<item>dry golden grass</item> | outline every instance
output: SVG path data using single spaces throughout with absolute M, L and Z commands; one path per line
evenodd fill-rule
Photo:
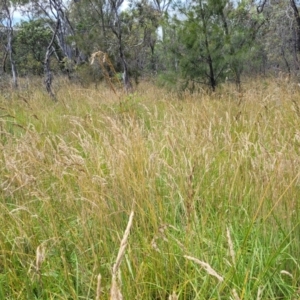
M 112 272 L 112 282 L 110 294 L 110 299 L 113 300 L 122 300 L 123 298 L 120 287 L 120 283 L 118 279 L 120 265 L 124 256 L 127 244 L 130 231 L 133 221 L 134 212 L 132 211 L 130 215 L 128 223 L 122 239 L 115 264 L 113 265 Z
M 44 92 L 31 83 L 29 89 L 9 94 L 9 100 L 0 96 L 0 217 L 3 225 L 0 231 L 0 267 L 4 275 L 0 279 L 0 299 L 106 299 L 111 290 L 111 266 L 114 264 L 113 275 L 120 292 L 119 277 L 122 282 L 122 298 L 127 299 L 230 299 L 276 299 L 297 299 L 299 268 L 297 261 L 299 252 L 299 197 L 300 89 L 298 85 L 269 80 L 252 80 L 244 84 L 243 93 L 239 95 L 231 85 L 224 85 L 214 94 L 206 92 L 173 94 L 146 82 L 142 83 L 134 94 L 120 98 L 107 88 L 84 89 L 63 81 L 54 83 L 57 90 L 58 103 L 52 103 Z M 119 238 L 127 224 L 133 206 L 136 214 L 129 245 L 127 230 L 118 253 Z M 207 272 L 193 266 L 189 259 L 201 265 Z

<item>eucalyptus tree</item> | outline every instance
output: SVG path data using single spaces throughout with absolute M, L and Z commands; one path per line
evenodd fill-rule
M 268 61 L 269 68 L 273 68 L 277 71 L 283 70 L 289 74 L 289 77 L 292 73 L 299 74 L 300 64 L 300 19 L 299 8 L 300 0 L 277 0 L 275 1 L 265 0 L 258 1 L 257 11 L 268 19 L 268 34 L 266 34 L 263 40 Z
M 142 59 L 142 55 L 146 53 L 145 49 L 149 47 L 151 50 L 151 64 L 152 70 L 155 70 L 154 53 L 159 16 L 158 16 L 157 12 L 149 2 L 145 1 L 132 2 L 129 10 L 125 11 L 125 12 L 121 9 L 124 2 L 123 0 L 109 0 L 110 8 L 112 15 L 109 22 L 109 26 L 117 40 L 119 56 L 122 63 L 123 71 L 123 78 L 124 86 L 127 91 L 131 88 L 131 82 L 130 84 L 129 74 L 135 72 L 135 77 L 137 78 L 136 70 L 141 69 L 141 65 L 145 65 L 145 63 L 141 63 Z M 129 69 L 127 57 L 131 57 L 131 61 L 135 63 L 135 68 Z M 134 60 L 133 57 L 132 53 L 136 53 Z
M 42 19 L 34 19 L 32 20 L 22 21 L 17 27 L 17 33 L 16 33 L 13 45 L 14 45 L 18 70 L 20 76 L 28 74 L 39 75 L 39 76 L 43 74 L 44 70 L 43 66 L 47 47 L 52 37 L 52 32 Z M 59 47 L 55 41 L 54 48 L 56 55 L 61 57 Z
M 298 4 L 296 0 L 290 0 L 290 4 L 292 9 L 294 20 L 294 26 L 293 26 L 295 34 L 295 49 L 299 55 L 300 51 L 300 16 L 299 11 L 297 5 Z M 299 65 L 298 54 L 297 57 L 297 67 L 299 70 Z
M 110 23 L 114 22 L 114 18 L 110 3 L 108 0 L 77 0 L 70 3 L 69 9 L 71 22 L 72 22 L 75 34 L 72 38 L 72 41 L 82 50 L 86 57 L 90 57 L 93 52 L 100 50 L 111 55 L 114 51 L 114 35 L 111 30 Z
M 56 31 L 55 39 L 61 51 L 66 58 L 71 59 L 75 59 L 78 54 L 76 48 L 71 45 L 68 41 L 69 37 L 74 36 L 74 30 L 68 16 L 69 12 L 69 8 L 65 0 L 14 0 L 23 6 L 19 7 L 28 18 L 33 19 L 43 19 L 45 24 L 50 28 L 53 33 Z M 58 30 L 56 30 L 57 24 L 59 20 L 59 25 Z
M 294 58 L 296 70 L 299 70 L 300 68 L 300 63 L 299 59 L 300 51 L 300 16 L 297 4 L 300 2 L 295 0 L 290 0 L 290 4 L 292 12 L 292 19 L 291 17 L 289 18 L 293 21 L 291 22 L 290 22 L 292 26 L 291 26 L 293 34 L 293 48 Z
M 6 33 L 6 44 L 4 48 L 5 52 L 4 51 L 3 67 L 3 71 L 7 71 L 5 67 L 7 58 L 9 58 L 11 69 L 13 87 L 16 88 L 18 87 L 17 73 L 15 60 L 13 52 L 13 16 L 15 8 L 14 8 L 12 3 L 8 0 L 2 0 L 2 5 L 1 3 L 0 11 L 2 16 L 1 20 L 2 24 L 1 23 L 3 31 Z
M 251 1 L 241 1 L 236 4 L 230 1 L 220 1 L 226 4 L 224 7 L 220 9 L 221 22 L 225 35 L 225 41 L 226 49 L 224 57 L 228 64 L 227 75 L 226 73 L 227 78 L 231 76 L 236 84 L 237 88 L 241 89 L 241 76 L 244 70 L 245 64 L 249 64 L 250 59 L 260 60 L 259 56 L 255 58 L 251 55 L 254 51 L 257 56 L 256 48 L 257 46 L 257 38 L 262 35 L 267 24 L 267 19 L 262 15 L 257 14 L 254 9 L 254 6 Z
M 7 52 L 6 46 L 7 42 L 6 26 L 4 26 L 4 14 L 2 10 L 0 13 L 0 50 L 1 64 L 0 75 L 6 72 L 6 68 Z
M 54 44 L 56 38 L 60 47 L 66 57 L 70 58 L 69 46 L 65 42 L 65 35 L 63 23 L 65 15 L 63 8 L 63 0 L 49 0 L 49 2 L 45 2 L 41 1 L 32 0 L 35 8 L 35 13 L 40 16 L 45 16 L 48 20 L 48 24 L 52 31 L 52 36 L 48 43 L 46 50 L 44 61 L 44 71 L 45 77 L 44 81 L 46 89 L 49 94 L 53 100 L 56 100 L 55 95 L 52 89 L 52 74 L 50 64 L 50 58 L 55 51 Z
M 55 97 L 51 87 L 52 81 L 52 76 L 50 64 L 51 60 L 49 59 L 54 55 L 61 62 L 77 61 L 80 56 L 78 49 L 68 42 L 70 36 L 74 35 L 74 31 L 71 23 L 68 17 L 68 8 L 63 0 L 13 0 L 20 10 L 29 18 L 33 20 L 43 20 L 44 26 L 48 28 L 52 33 L 49 37 L 48 43 L 45 47 L 45 55 L 43 63 L 45 76 L 45 82 L 46 88 L 53 99 Z M 59 53 L 57 50 L 53 45 L 58 45 L 59 49 Z M 62 52 L 62 56 L 58 54 Z
M 142 72 L 148 74 L 154 74 L 157 70 L 157 56 L 155 52 L 156 46 L 159 39 L 158 29 L 160 25 L 161 15 L 153 6 L 149 1 L 143 0 L 138 2 L 132 3 L 130 8 L 123 12 L 122 15 L 125 43 L 124 41 L 125 48 L 129 54 L 128 57 L 129 64 L 131 68 L 131 72 L 138 73 Z
M 125 56 L 124 49 L 123 34 L 122 23 L 120 15 L 120 10 L 124 0 L 109 0 L 109 5 L 111 16 L 110 20 L 109 21 L 109 26 L 113 33 L 116 37 L 117 38 L 119 57 L 120 57 L 123 69 L 123 73 L 122 76 L 125 90 L 128 92 L 131 88 L 131 81 L 130 83 L 128 64 Z
M 115 67 L 118 72 L 122 73 L 123 81 L 125 90 L 129 91 L 131 87 L 130 76 L 137 80 L 141 73 L 155 68 L 155 62 L 154 51 L 157 38 L 157 32 L 159 15 L 156 9 L 147 0 L 126 2 L 122 0 L 79 0 L 71 4 L 70 14 L 70 18 L 74 25 L 75 32 L 74 41 L 87 57 L 90 57 L 92 53 L 100 50 L 108 54 Z
M 109 55 L 114 63 L 119 62 L 121 66 L 123 74 L 124 89 L 129 90 L 130 86 L 129 73 L 124 44 L 123 26 L 123 22 L 121 14 L 121 8 L 125 0 L 79 0 L 72 3 L 70 7 L 70 17 L 74 25 L 75 36 L 71 40 L 81 48 L 86 57 L 90 57 L 93 52 L 101 51 Z
M 174 0 L 149 0 L 150 5 L 157 11 L 159 16 L 162 21 L 163 19 L 163 18 L 169 14 L 172 4 L 176 4 Z M 160 26 L 161 30 L 162 40 L 166 39 L 165 38 L 165 24 L 164 22 L 160 22 Z

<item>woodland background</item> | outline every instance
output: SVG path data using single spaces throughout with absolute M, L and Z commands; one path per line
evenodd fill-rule
M 52 80 L 57 74 L 63 74 L 73 81 L 84 86 L 98 82 L 106 76 L 111 79 L 122 80 L 126 90 L 130 89 L 133 83 L 138 83 L 141 78 L 155 77 L 160 84 L 179 89 L 192 89 L 202 84 L 214 90 L 220 83 L 226 81 L 234 82 L 239 90 L 243 77 L 274 76 L 287 79 L 299 77 L 300 31 L 300 18 L 297 0 L 245 0 L 241 1 L 221 0 L 177 1 L 171 0 L 145 0 L 124 2 L 124 0 L 77 0 L 73 1 L 51 0 L 2 0 L 0 16 L 0 79 L 2 83 L 12 76 L 13 84 L 17 88 L 19 77 L 43 76 L 48 91 L 53 97 Z M 108 60 L 103 65 L 99 64 L 90 65 L 91 54 L 99 51 L 106 53 Z M 23 16 L 16 24 L 15 14 Z M 114 70 L 106 63 L 110 62 Z

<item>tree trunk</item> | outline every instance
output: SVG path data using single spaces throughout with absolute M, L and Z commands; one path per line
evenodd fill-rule
M 51 20 L 59 20 L 59 27 L 58 29 L 50 24 L 51 29 L 55 35 L 56 41 L 64 57 L 68 60 L 74 59 L 75 62 L 80 63 L 81 61 L 81 57 L 79 49 L 68 44 L 66 38 L 69 36 L 74 36 L 75 34 L 74 30 L 70 21 L 66 13 L 63 8 L 63 0 L 49 0 L 50 4 L 50 10 L 45 8 L 42 3 L 37 2 L 37 4 L 46 16 Z
M 208 57 L 209 73 L 210 86 L 213 92 L 215 91 L 217 83 L 215 78 L 213 65 L 212 60 L 210 54 Z
M 297 69 L 299 69 L 299 62 L 298 55 L 300 52 L 300 17 L 299 13 L 295 0 L 290 0 L 290 3 L 293 11 L 295 23 L 295 40 L 294 38 L 295 48 L 296 50 L 294 55 L 295 57 L 295 61 L 297 65 Z
M 116 37 L 117 37 L 119 46 L 119 54 L 123 67 L 123 80 L 124 88 L 127 93 L 132 89 L 132 86 L 130 80 L 128 69 L 128 65 L 126 61 L 123 49 L 122 40 L 121 22 L 118 13 L 118 8 L 116 3 L 112 0 L 110 0 L 111 7 L 112 11 L 115 16 L 115 25 L 111 24 L 111 28 Z
M 55 30 L 52 36 L 52 38 L 47 48 L 47 49 L 44 62 L 44 70 L 45 78 L 44 82 L 48 93 L 53 100 L 56 101 L 56 98 L 52 90 L 52 75 L 50 65 L 50 58 L 54 51 L 53 46 L 54 41 L 60 25 L 60 19 L 57 19 L 57 22 Z
M 10 10 L 6 1 L 4 1 L 4 9 L 6 13 L 7 21 L 7 41 L 6 52 L 10 59 L 11 69 L 12 75 L 13 87 L 16 88 L 18 87 L 17 75 L 16 66 L 13 55 L 12 47 L 13 29 L 12 22 L 12 18 Z M 7 57 L 6 55 L 5 59 L 6 61 L 6 57 Z
M 131 84 L 128 70 L 128 66 L 125 58 L 122 46 L 122 41 L 120 37 L 119 42 L 119 53 L 123 66 L 123 82 L 125 90 L 127 93 L 132 89 L 132 85 Z
M 6 49 L 5 51 L 4 56 L 2 64 L 2 69 L 3 73 L 6 73 L 6 62 L 8 57 L 8 53 Z
M 151 58 L 151 69 L 155 74 L 157 70 L 156 66 L 155 51 L 155 43 L 151 43 L 150 41 Z
M 15 62 L 13 57 L 12 44 L 12 39 L 13 31 L 12 27 L 10 27 L 8 33 L 8 44 L 7 46 L 10 59 L 12 75 L 13 85 L 14 88 L 17 88 L 18 86 L 17 78 L 17 74 Z
M 209 74 L 208 74 L 210 86 L 213 92 L 215 89 L 217 85 L 213 64 L 213 63 L 210 52 L 208 40 L 206 26 L 205 28 L 205 45 L 207 53 L 207 61 L 209 69 Z

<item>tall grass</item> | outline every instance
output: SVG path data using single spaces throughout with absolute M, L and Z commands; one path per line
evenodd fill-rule
M 231 85 L 223 85 L 214 95 L 201 90 L 193 95 L 186 92 L 180 95 L 169 93 L 150 84 L 143 83 L 134 94 L 119 98 L 104 87 L 85 89 L 63 82 L 59 83 L 58 103 L 52 103 L 39 88 L 32 86 L 27 90 L 0 95 L 0 221 L 0 299 L 109 299 L 113 276 L 124 299 L 299 299 L 300 211 L 299 147 L 300 143 L 300 89 L 297 85 L 268 80 L 261 82 L 254 80 L 245 84 L 243 93 L 237 94 Z M 134 213 L 131 231 L 119 253 L 119 247 L 132 209 Z M 115 260 L 121 257 L 116 271 Z

